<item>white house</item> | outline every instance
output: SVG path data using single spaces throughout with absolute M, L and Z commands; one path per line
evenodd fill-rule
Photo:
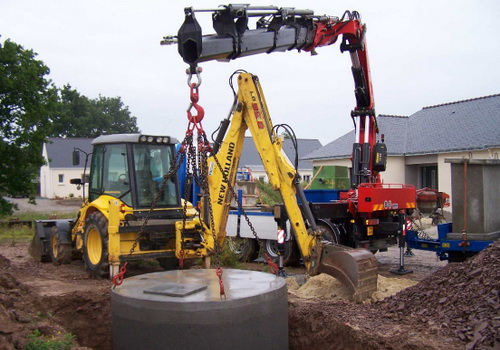
M 75 178 L 81 178 L 84 171 L 85 157 L 85 153 L 80 152 L 80 165 L 74 166 L 72 160 L 72 152 L 76 148 L 90 154 L 92 150 L 91 143 L 93 139 L 89 138 L 49 138 L 49 142 L 43 145 L 43 156 L 46 161 L 46 165 L 42 166 L 40 170 L 40 193 L 41 197 L 50 198 L 55 198 L 78 197 L 83 195 L 82 189 L 78 190 L 76 185 L 70 184 L 70 179 Z M 88 166 L 90 168 L 90 157 Z
M 445 158 L 453 158 L 498 159 L 500 154 L 500 94 L 426 107 L 408 117 L 402 116 L 379 115 L 378 120 L 380 133 L 385 135 L 388 152 L 387 170 L 380 175 L 385 183 L 395 183 L 412 184 L 419 188 L 428 187 L 433 188 L 451 195 L 451 165 L 445 162 Z M 319 149 L 314 151 L 302 158 L 313 162 L 314 166 L 329 165 L 338 165 L 351 167 L 350 158 L 355 137 L 354 130 Z

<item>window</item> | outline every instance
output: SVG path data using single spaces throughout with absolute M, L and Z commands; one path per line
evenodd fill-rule
M 180 205 L 175 180 L 175 176 L 164 183 L 163 175 L 168 174 L 173 156 L 173 147 L 169 145 L 137 144 L 133 144 L 133 154 L 136 182 L 136 190 L 138 203 L 139 207 L 150 207 L 152 202 L 156 195 L 160 192 L 158 199 L 157 205 L 164 206 Z
M 104 193 L 120 199 L 131 206 L 130 183 L 127 159 L 127 152 L 125 144 L 114 144 L 106 146 L 104 157 L 103 176 L 102 175 Z
M 59 184 L 64 184 L 64 174 L 59 174 L 58 176 L 58 180 Z
M 310 181 L 310 175 L 303 175 L 303 181 L 308 182 Z
M 106 194 L 114 197 L 119 198 L 127 204 L 132 205 L 130 191 L 130 181 L 128 171 L 126 144 L 111 144 L 109 145 L 97 145 L 94 150 L 92 160 L 92 171 L 90 175 L 91 180 L 90 185 L 90 192 L 89 199 L 92 201 L 99 197 L 100 194 Z

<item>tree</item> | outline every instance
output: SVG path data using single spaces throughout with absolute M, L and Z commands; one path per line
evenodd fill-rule
M 38 55 L 31 50 L 26 50 L 21 46 L 7 39 L 2 46 L 0 42 L 0 151 L 2 162 L 0 169 L 0 195 L 32 194 L 36 192 L 34 183 L 38 175 L 39 169 L 44 163 L 42 155 L 42 147 L 50 130 L 49 116 L 53 113 L 57 99 L 57 90 L 46 76 L 50 73 L 49 68 L 41 61 L 34 58 Z M 0 196 L 0 214 L 10 213 L 13 207 Z
M 54 137 L 84 137 L 93 138 L 102 134 L 125 133 L 134 133 L 139 132 L 136 117 L 131 116 L 129 109 L 123 103 L 120 97 L 111 98 L 100 96 L 96 99 L 90 99 L 80 94 L 77 90 L 72 88 L 70 85 L 65 85 L 59 94 L 59 102 L 57 108 L 57 112 L 52 121 L 53 129 L 51 135 Z

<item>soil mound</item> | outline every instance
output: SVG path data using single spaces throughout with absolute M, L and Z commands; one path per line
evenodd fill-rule
M 417 285 L 381 302 L 376 305 L 398 319 L 411 317 L 423 324 L 427 324 L 429 328 L 457 338 L 466 343 L 466 349 L 485 348 L 500 348 L 500 241 L 497 241 L 474 257 L 462 263 L 452 263 L 425 279 Z

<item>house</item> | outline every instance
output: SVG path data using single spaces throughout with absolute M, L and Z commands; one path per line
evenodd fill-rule
M 252 138 L 250 137 L 245 137 L 243 149 L 239 163 L 239 167 L 242 167 L 250 169 L 254 179 L 259 179 L 267 182 L 268 178 L 263 165 Z M 301 176 L 303 181 L 309 181 L 312 176 L 313 170 L 312 162 L 308 160 L 303 160 L 300 158 L 318 149 L 322 146 L 319 140 L 315 139 L 297 139 L 298 147 L 298 171 Z M 291 139 L 284 138 L 282 148 L 292 165 L 294 162 L 295 154 L 295 150 Z
M 410 116 L 402 116 L 380 115 L 378 119 L 380 134 L 384 134 L 388 152 L 387 170 L 380 175 L 385 183 L 395 183 L 414 184 L 417 188 L 430 187 L 451 194 L 451 165 L 445 162 L 445 158 L 499 158 L 500 150 L 500 94 L 426 107 Z M 351 166 L 350 158 L 355 135 L 353 130 L 323 147 L 312 152 L 301 159 L 313 162 L 314 166 L 329 165 Z
M 72 152 L 76 148 L 90 154 L 92 151 L 91 143 L 93 139 L 89 138 L 49 138 L 48 142 L 44 144 L 42 153 L 46 163 L 40 170 L 40 196 L 47 198 L 53 198 L 78 197 L 83 194 L 81 188 L 79 191 L 76 185 L 70 184 L 70 179 L 75 178 L 81 178 L 84 172 L 85 158 L 85 154 L 81 152 L 81 158 L 80 165 L 74 166 L 72 160 Z M 88 165 L 90 168 L 90 161 Z

